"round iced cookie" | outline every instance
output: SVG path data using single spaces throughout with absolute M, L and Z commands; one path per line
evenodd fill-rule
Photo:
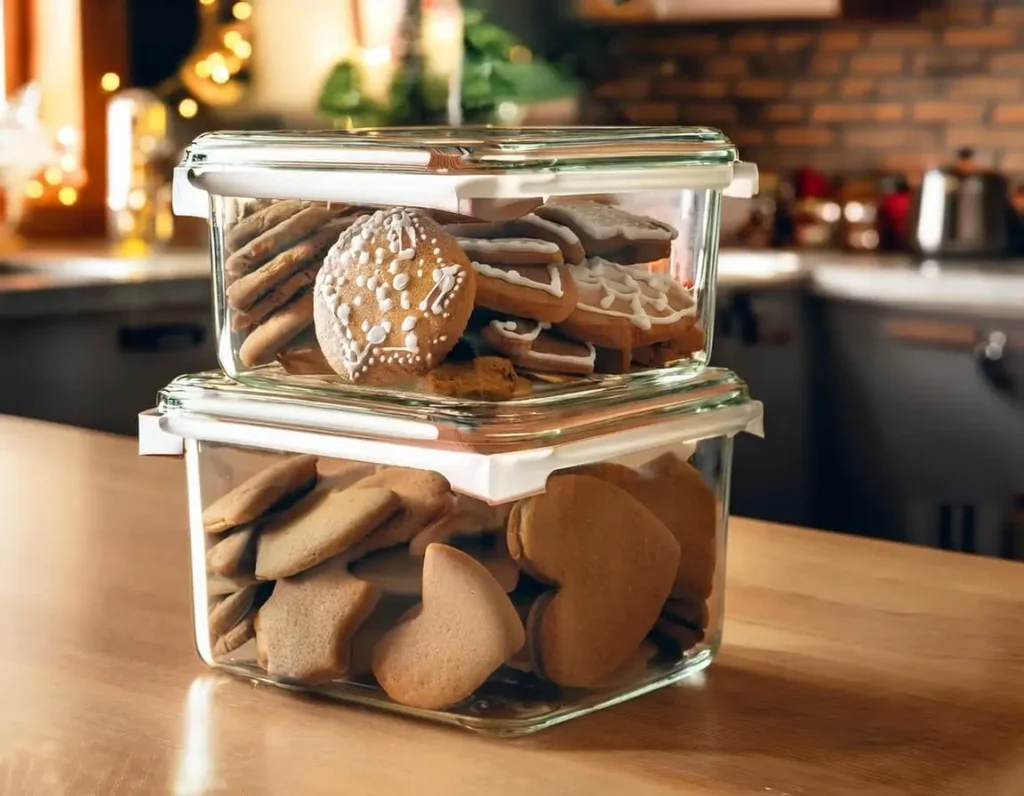
M 345 380 L 366 384 L 387 384 L 425 373 L 441 363 L 466 328 L 475 300 L 475 275 L 467 257 L 451 235 L 440 224 L 415 209 L 393 208 L 362 217 L 342 234 L 326 256 L 314 284 L 314 318 L 316 334 L 328 364 Z

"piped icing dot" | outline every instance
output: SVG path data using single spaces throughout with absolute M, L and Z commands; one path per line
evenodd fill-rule
M 395 275 L 392 284 L 395 290 L 403 290 L 408 286 L 410 279 L 408 274 L 400 273 Z

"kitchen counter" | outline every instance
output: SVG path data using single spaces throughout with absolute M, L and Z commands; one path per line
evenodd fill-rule
M 731 527 L 725 644 L 719 659 L 706 673 L 686 683 L 518 741 L 496 740 L 259 687 L 209 671 L 194 654 L 191 635 L 183 463 L 172 459 L 138 459 L 134 440 L 0 416 L 0 503 L 3 521 L 0 545 L 0 778 L 5 793 L 200 794 L 438 793 L 449 794 L 812 794 L 1016 796 L 1024 791 L 1024 573 L 1022 564 L 914 548 L 737 519 Z
M 945 310 L 1024 318 L 1024 260 L 982 261 L 922 261 L 907 254 L 870 255 L 841 252 L 748 250 L 722 249 L 719 258 L 719 287 L 724 290 L 750 290 L 797 286 L 829 298 L 921 310 Z
M 209 256 L 204 249 L 184 249 L 164 251 L 140 257 L 128 256 L 101 242 L 62 247 L 33 247 L 21 250 L 0 250 L 0 318 L 106 311 L 137 310 L 183 306 L 209 305 L 211 301 Z

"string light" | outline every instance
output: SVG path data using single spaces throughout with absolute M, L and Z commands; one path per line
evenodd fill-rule
M 215 83 L 222 84 L 227 83 L 230 79 L 231 74 L 230 71 L 226 65 L 221 64 L 214 67 L 211 73 L 211 78 Z
M 237 56 L 242 59 L 248 59 L 252 53 L 252 46 L 250 42 L 242 40 L 233 48 L 234 51 Z
M 64 146 L 71 146 L 75 141 L 77 137 L 76 131 L 73 127 L 66 125 L 59 127 L 56 136 L 57 142 Z
M 211 69 L 210 65 L 205 59 L 196 63 L 195 70 L 197 76 L 204 79 L 210 77 Z
M 236 2 L 232 7 L 232 13 L 235 18 L 239 20 L 246 20 L 250 18 L 252 13 L 252 8 L 250 3 L 243 0 Z
M 70 186 L 63 186 L 58 192 L 58 199 L 63 205 L 68 206 L 74 205 L 78 198 L 78 193 L 76 189 Z
M 78 164 L 76 156 L 70 152 L 61 156 L 60 161 L 60 167 L 66 172 L 73 172 L 76 168 Z
M 55 166 L 49 166 L 44 172 L 44 178 L 47 183 L 54 186 L 59 184 L 63 178 L 63 173 L 61 169 Z
M 184 118 L 194 118 L 198 112 L 198 104 L 193 98 L 185 98 L 179 103 L 178 108 L 179 114 Z
M 242 40 L 242 36 L 241 33 L 235 30 L 231 30 L 224 34 L 223 39 L 225 45 L 232 49 L 236 48 Z
M 120 77 L 115 73 L 109 72 L 102 75 L 100 83 L 102 89 L 107 92 L 115 92 L 120 86 Z
M 25 196 L 32 199 L 37 199 L 43 196 L 44 190 L 43 184 L 37 180 L 30 180 L 25 187 Z

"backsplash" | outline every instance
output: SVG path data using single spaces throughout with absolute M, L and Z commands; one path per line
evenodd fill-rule
M 603 123 L 660 124 L 705 124 L 722 128 L 741 148 L 743 156 L 768 168 L 790 168 L 808 165 L 835 172 L 879 167 L 912 173 L 948 160 L 957 147 L 975 146 L 982 161 L 1024 176 L 1024 1 L 951 0 L 946 6 L 922 8 L 905 21 L 891 22 L 840 19 L 824 22 L 742 23 L 698 26 L 670 25 L 619 28 L 605 32 L 601 59 L 591 59 L 592 116 Z

